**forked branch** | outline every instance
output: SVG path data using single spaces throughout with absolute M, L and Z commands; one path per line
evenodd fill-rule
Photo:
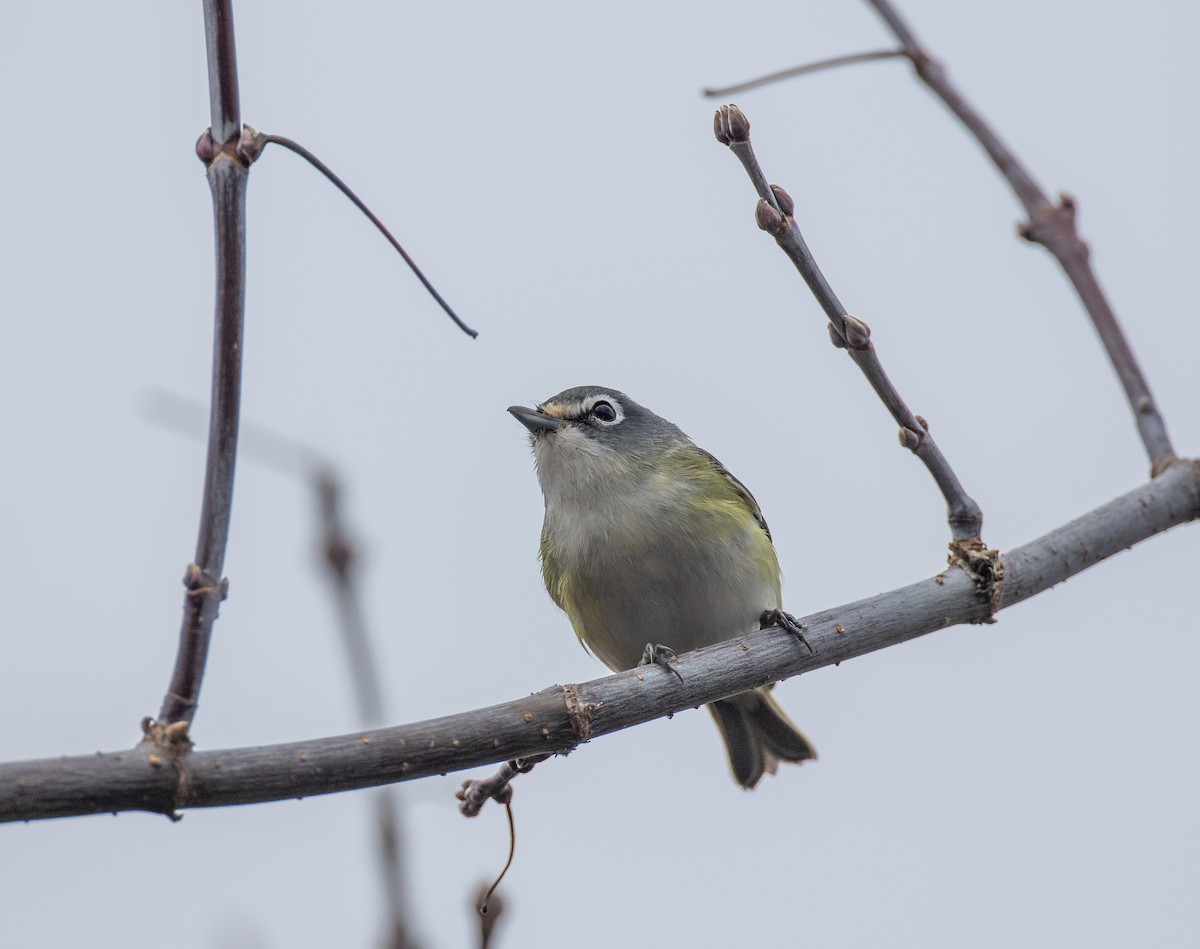
M 1065 193 L 1055 203 L 1051 201 L 1028 170 L 950 81 L 944 67 L 927 53 L 889 0 L 867 0 L 901 44 L 899 51 L 876 51 L 832 58 L 781 71 L 721 89 L 704 90 L 705 95 L 714 96 L 756 88 L 796 76 L 851 64 L 900 57 L 910 60 L 918 76 L 966 127 L 1007 181 L 1028 216 L 1018 229 L 1021 237 L 1044 246 L 1060 264 L 1096 330 L 1119 379 L 1133 413 L 1137 429 L 1151 463 L 1151 476 L 1156 476 L 1177 459 L 1163 419 L 1131 347 L 1091 265 L 1088 249 L 1076 227 L 1076 201 Z

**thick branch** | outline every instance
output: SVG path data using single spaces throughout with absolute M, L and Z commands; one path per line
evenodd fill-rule
M 1076 230 L 1074 201 L 1065 195 L 1054 205 L 1027 170 L 994 131 L 951 84 L 942 65 L 931 58 L 888 0 L 868 0 L 898 39 L 920 78 L 943 102 L 977 140 L 1015 192 L 1029 219 L 1019 229 L 1024 238 L 1043 245 L 1056 258 L 1078 295 L 1101 340 L 1124 389 L 1151 464 L 1152 476 L 1165 468 L 1175 456 L 1164 421 L 1155 404 L 1142 371 L 1091 266 L 1088 249 Z
M 901 444 L 913 451 L 933 476 L 947 504 L 949 525 L 955 542 L 978 540 L 981 536 L 983 516 L 978 504 L 967 494 L 928 430 L 927 422 L 912 412 L 884 371 L 870 338 L 870 330 L 864 322 L 849 315 L 820 270 L 793 216 L 794 202 L 781 188 L 769 185 L 753 151 L 749 136 L 750 125 L 744 114 L 735 105 L 722 106 L 716 114 L 714 129 L 718 141 L 728 146 L 742 163 L 760 196 L 756 217 L 760 227 L 772 235 L 801 274 L 829 319 L 830 336 L 835 346 L 845 348 L 900 426 Z
M 216 250 L 216 298 L 212 389 L 206 469 L 201 514 L 194 562 L 188 566 L 184 579 L 186 590 L 180 640 L 172 677 L 159 714 L 159 723 L 191 722 L 195 713 L 213 625 L 226 590 L 222 572 L 230 522 L 238 430 L 245 288 L 245 202 L 248 166 L 237 154 L 238 108 L 232 13 L 229 3 L 206 0 L 205 15 L 213 126 L 197 143 L 197 153 L 205 163 L 213 201 Z
M 665 669 L 638 669 L 577 685 L 556 687 L 500 705 L 420 723 L 344 736 L 263 747 L 189 753 L 172 760 L 146 745 L 130 751 L 0 765 L 0 822 L 134 810 L 173 813 L 175 808 L 222 806 L 294 798 L 402 781 L 541 754 L 570 752 L 581 742 L 905 641 L 948 626 L 985 620 L 992 611 L 965 572 L 953 570 L 890 592 L 805 617 L 806 633 L 816 648 L 815 655 L 778 629 L 763 630 L 678 657 L 683 683 Z M 1151 536 L 1200 517 L 1200 463 L 1179 460 L 1156 479 L 1004 556 L 1005 579 L 999 598 L 1000 609 L 1018 603 Z

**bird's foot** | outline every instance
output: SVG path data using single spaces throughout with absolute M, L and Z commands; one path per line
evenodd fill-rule
M 811 654 L 816 652 L 804 634 L 805 627 L 790 614 L 780 609 L 765 610 L 760 617 L 760 628 L 763 629 L 774 626 L 780 626 L 789 633 L 797 637 L 806 647 Z
M 675 675 L 681 683 L 685 680 L 682 675 L 671 661 L 677 658 L 677 654 L 668 647 L 653 643 L 648 643 L 638 664 L 639 666 L 652 665 L 659 665 Z

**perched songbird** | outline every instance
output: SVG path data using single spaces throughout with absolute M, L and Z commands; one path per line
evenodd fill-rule
M 515 405 L 508 410 L 529 430 L 546 507 L 540 549 L 544 582 L 553 601 L 566 612 L 582 644 L 614 671 L 628 670 L 647 660 L 669 665 L 674 651 L 683 652 L 738 636 L 765 625 L 781 625 L 803 639 L 802 628 L 782 610 L 780 569 L 768 527 L 752 494 L 714 457 L 694 444 L 678 427 L 615 390 L 588 385 L 569 389 L 532 408 Z M 817 755 L 764 687 L 708 705 L 724 740 L 735 779 L 745 788 L 753 788 L 765 772 L 774 773 L 779 761 L 801 762 Z

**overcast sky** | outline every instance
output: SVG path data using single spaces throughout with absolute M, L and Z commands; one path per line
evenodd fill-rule
M 244 120 L 301 141 L 339 171 L 395 232 L 480 336 L 474 343 L 453 328 L 369 224 L 295 156 L 269 149 L 250 174 L 244 418 L 314 447 L 339 466 L 364 560 L 365 598 L 392 722 L 420 721 L 602 674 L 543 591 L 535 556 L 542 504 L 523 430 L 503 409 L 580 384 L 612 385 L 677 423 L 752 488 L 771 525 L 785 573 L 785 606 L 801 615 L 930 576 L 945 565 L 945 507 L 924 468 L 897 445 L 894 425 L 851 362 L 828 344 L 823 318 L 785 257 L 754 225 L 755 193 L 735 159 L 714 142 L 703 87 L 890 42 L 866 4 L 809 0 L 799 3 L 417 4 L 237 3 L 235 11 Z M 782 684 L 775 693 L 821 754 L 745 793 L 733 784 L 709 715 L 694 711 L 596 741 L 521 778 L 514 795 L 519 838 L 502 945 L 1113 946 L 1186 944 L 1195 934 L 1200 777 L 1195 758 L 1197 527 L 1156 538 L 979 627 L 960 627 Z M 194 553 L 204 445 L 146 420 L 148 392 L 208 399 L 213 273 L 210 197 L 192 143 L 209 122 L 200 4 L 141 3 L 10 4 L 0 65 L 7 119 L 0 259 L 6 310 L 0 381 L 5 420 L 0 761 L 123 748 L 159 706 L 176 650 L 183 569 Z M 795 196 L 800 226 L 843 302 L 870 325 L 884 364 L 985 511 L 985 540 L 1007 550 L 1141 484 L 1148 467 L 1114 374 L 1051 257 L 1014 237 L 1020 209 L 980 152 L 901 62 L 831 72 L 739 96 L 767 175 Z M 1051 193 L 1074 193 L 1095 262 L 1183 454 L 1198 453 L 1195 121 L 1199 9 L 1180 3 L 902 1 L 916 31 Z M 382 919 L 368 792 L 188 814 L 179 824 L 139 813 L 0 827 L 0 915 L 7 944 L 204 949 L 375 945 Z M 330 599 L 315 565 L 313 500 L 305 483 L 241 458 L 221 611 L 193 738 L 210 749 L 345 733 L 358 727 Z M 403 787 L 417 927 L 430 948 L 472 945 L 468 893 L 504 863 L 503 811 L 459 817 L 453 775 Z

